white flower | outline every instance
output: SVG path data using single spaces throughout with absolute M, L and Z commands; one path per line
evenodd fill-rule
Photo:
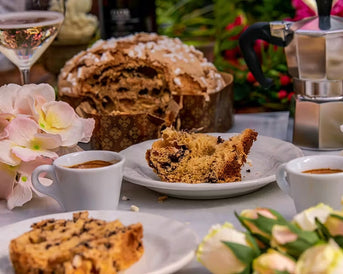
M 296 272 L 295 271 L 295 260 L 273 249 L 267 249 L 269 250 L 265 253 L 257 257 L 253 262 L 253 266 L 254 274 L 273 274 L 279 272 L 286 272 L 286 271 L 291 274 Z
M 329 243 L 324 243 L 316 245 L 306 250 L 300 257 L 296 265 L 296 273 L 299 274 L 339 274 L 343 273 L 343 252 L 339 247 L 334 241 L 330 240 Z
M 330 206 L 321 203 L 314 207 L 311 207 L 297 214 L 293 219 L 293 223 L 294 223 L 300 228 L 307 231 L 314 231 L 317 227 L 315 220 L 317 218 L 323 224 L 329 215 L 333 210 Z
M 239 244 L 239 245 L 251 248 L 251 244 L 247 241 L 246 234 L 235 229 L 231 223 L 226 223 L 222 225 L 216 225 L 212 226 L 208 234 L 204 237 L 203 241 L 199 245 L 196 254 L 198 261 L 201 263 L 209 270 L 213 273 L 218 274 L 240 273 L 249 266 L 250 262 L 243 262 L 242 260 L 238 259 L 233 250 L 223 243 L 223 241 Z

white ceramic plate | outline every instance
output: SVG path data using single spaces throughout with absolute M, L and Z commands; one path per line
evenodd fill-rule
M 173 273 L 180 269 L 192 260 L 198 241 L 196 236 L 192 230 L 183 223 L 160 216 L 145 213 L 121 211 L 89 211 L 91 217 L 107 220 L 114 220 L 118 218 L 125 225 L 141 222 L 143 226 L 143 242 L 145 251 L 141 259 L 124 272 L 127 274 L 139 274 L 143 273 L 158 274 Z M 1 227 L 0 240 L 0 274 L 10 274 L 14 273 L 9 259 L 8 248 L 10 240 L 29 230 L 31 224 L 40 220 L 50 218 L 61 219 L 72 219 L 72 212 L 64 213 L 43 216 L 30 219 L 6 226 Z
M 133 183 L 144 186 L 157 192 L 180 198 L 193 199 L 208 199 L 232 197 L 252 192 L 274 181 L 275 181 L 275 173 L 278 166 L 283 163 L 298 157 L 304 156 L 302 152 L 299 148 L 288 142 L 273 138 L 264 136 L 258 136 L 256 141 L 253 145 L 248 156 L 248 161 L 242 168 L 242 182 L 214 184 L 205 183 L 201 184 L 172 183 L 162 182 L 148 165 L 145 158 L 145 154 L 155 140 L 146 141 L 132 146 L 120 152 L 126 157 L 124 172 L 124 179 Z M 221 136 L 224 140 L 236 134 L 234 133 L 215 133 L 214 136 Z

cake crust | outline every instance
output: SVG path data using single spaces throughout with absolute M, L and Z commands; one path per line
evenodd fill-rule
M 241 134 L 234 136 L 227 140 L 202 133 L 191 133 L 184 131 L 177 131 L 171 128 L 167 128 L 162 133 L 162 138 L 153 143 L 151 149 L 147 149 L 146 156 L 147 163 L 161 179 L 166 182 L 181 182 L 193 184 L 204 183 L 218 183 L 235 182 L 241 180 L 241 167 L 246 161 L 250 149 L 257 137 L 258 133 L 251 129 L 244 130 Z
M 88 217 L 88 211 L 73 214 L 73 220 L 63 220 L 47 219 L 32 225 L 32 230 L 23 234 L 15 239 L 11 240 L 9 248 L 11 260 L 16 273 L 80 273 L 84 274 L 91 273 L 116 273 L 127 268 L 140 259 L 144 251 L 142 242 L 143 232 L 143 226 L 139 223 L 125 226 L 118 220 L 108 222 L 101 220 Z
M 134 35 L 106 40 L 100 40 L 87 50 L 81 52 L 68 61 L 60 73 L 58 83 L 59 95 L 63 100 L 70 101 L 74 107 L 81 104 L 81 108 L 92 109 L 96 113 L 117 114 L 151 113 L 162 118 L 164 113 L 168 114 L 168 108 L 173 99 L 171 95 L 184 95 L 188 94 L 209 96 L 209 94 L 220 91 L 225 85 L 225 81 L 213 64 L 207 61 L 202 52 L 181 42 L 178 38 L 171 38 L 153 33 L 138 33 Z

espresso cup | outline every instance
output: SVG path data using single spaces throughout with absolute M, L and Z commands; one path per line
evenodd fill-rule
M 50 165 L 42 165 L 37 167 L 33 172 L 31 178 L 33 185 L 36 190 L 53 198 L 67 211 L 82 210 L 113 210 L 117 208 L 119 200 L 123 175 L 124 156 L 112 151 L 92 150 L 88 151 L 84 151 L 67 154 L 59 157 Z M 74 166 L 86 163 L 91 161 L 102 161 L 109 162 L 107 166 L 82 168 L 77 168 Z M 52 179 L 52 183 L 48 186 L 41 183 L 39 177 L 41 173 L 46 173 L 48 178 Z
M 343 192 L 343 172 L 331 173 L 325 173 L 325 168 L 328 171 L 339 170 L 343 170 L 343 157 L 334 155 L 313 155 L 311 156 L 306 156 L 294 159 L 279 166 L 276 172 L 276 177 L 277 183 L 281 190 L 289 195 L 294 201 L 297 212 L 300 212 L 321 202 L 330 206 L 335 209 L 340 210 L 342 206 L 341 203 L 341 199 Z M 324 173 L 318 174 L 312 173 L 319 170 Z

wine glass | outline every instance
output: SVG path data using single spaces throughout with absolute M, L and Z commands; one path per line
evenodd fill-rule
M 65 8 L 65 0 L 16 0 L 17 4 L 16 11 L 10 11 L 0 15 L 0 52 L 3 54 L 19 68 L 21 76 L 21 83 L 25 84 L 29 83 L 29 74 L 31 66 L 35 63 L 52 42 L 58 33 L 64 20 Z

